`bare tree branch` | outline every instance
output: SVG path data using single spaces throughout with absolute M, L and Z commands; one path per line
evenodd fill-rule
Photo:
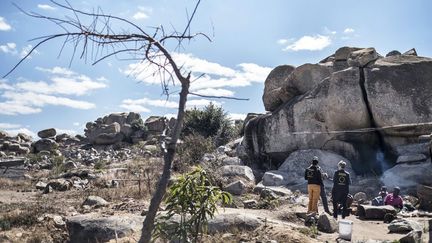
M 207 95 L 203 95 L 191 92 L 188 93 L 191 95 L 192 95 L 205 98 L 211 98 L 224 99 L 239 100 L 243 101 L 247 101 L 250 99 L 248 98 L 241 98 L 225 96 L 217 96 Z

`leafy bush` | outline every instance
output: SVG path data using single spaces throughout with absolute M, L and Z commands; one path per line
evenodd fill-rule
M 234 138 L 235 135 L 234 128 L 226 112 L 221 108 L 211 103 L 202 110 L 196 108 L 186 111 L 185 114 L 184 127 L 182 133 L 183 138 L 189 135 L 195 134 L 199 134 L 205 138 L 213 138 L 215 145 L 218 146 L 225 144 Z
M 154 235 L 155 238 L 163 237 L 172 240 L 178 240 L 181 242 L 198 242 L 201 234 L 206 233 L 208 219 L 214 217 L 219 202 L 223 205 L 232 203 L 232 196 L 227 192 L 222 191 L 219 187 L 214 187 L 209 179 L 206 171 L 197 166 L 194 171 L 185 175 L 180 177 L 168 190 L 166 200 L 166 205 L 167 214 L 159 218 L 155 228 Z M 180 216 L 180 221 L 171 223 L 175 216 Z

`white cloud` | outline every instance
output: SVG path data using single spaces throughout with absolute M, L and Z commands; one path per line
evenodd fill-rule
M 17 52 L 16 48 L 16 44 L 12 42 L 11 43 L 7 43 L 3 45 L 0 45 L 0 52 L 8 53 L 12 54 L 16 54 Z
M 22 127 L 20 124 L 3 123 L 2 123 L 0 123 L 0 130 L 10 129 L 14 129 Z
M 57 134 L 63 134 L 63 133 L 71 135 L 76 135 L 77 133 L 77 131 L 68 129 L 64 129 L 56 128 L 55 127 Z
M 42 107 L 46 105 L 51 105 L 64 106 L 77 109 L 83 109 L 85 110 L 95 108 L 94 104 L 89 102 L 76 100 L 68 98 L 42 94 L 38 93 L 30 92 L 21 92 L 7 91 L 2 94 L 2 98 L 3 97 L 9 100 L 3 103 L 0 103 L 0 108 L 2 104 L 7 103 L 13 105 L 18 105 L 24 107 L 33 108 L 38 107 Z M 19 111 L 15 111 L 14 113 L 20 114 Z M 37 111 L 37 109 L 34 110 Z
M 219 106 L 223 105 L 219 102 L 211 100 L 205 99 L 195 99 L 193 100 L 188 100 L 186 104 L 187 108 L 195 108 L 204 107 L 212 103 L 217 106 Z
M 149 17 L 146 13 L 142 12 L 136 12 L 133 16 L 134 19 L 138 20 L 145 19 L 149 18 Z
M 74 122 L 73 125 L 76 126 L 80 126 L 80 123 L 78 122 Z
M 228 113 L 228 117 L 232 120 L 244 120 L 246 118 L 247 114 L 237 113 Z
M 283 45 L 288 43 L 290 41 L 286 39 L 279 39 L 277 42 L 278 44 Z
M 42 71 L 48 72 L 54 74 L 50 79 L 51 82 L 49 83 L 42 81 L 34 82 L 36 81 L 25 81 L 17 83 L 16 87 L 24 91 L 28 91 L 45 94 L 55 94 L 74 95 L 79 96 L 84 95 L 90 92 L 90 91 L 108 87 L 105 83 L 101 82 L 97 82 L 88 77 L 88 76 L 76 73 L 68 69 L 59 67 L 55 67 L 51 69 L 46 69 L 38 67 L 35 69 Z
M 193 92 L 200 95 L 211 96 L 221 96 L 230 97 L 234 96 L 234 92 L 230 90 L 223 89 L 207 88 L 205 89 L 201 89 Z
M 346 34 L 354 33 L 356 31 L 352 28 L 346 28 L 344 31 L 345 35 Z
M 11 115 L 28 114 L 32 114 L 41 112 L 43 107 L 47 105 L 60 106 L 86 110 L 96 108 L 95 104 L 85 101 L 79 100 L 63 96 L 81 96 L 87 94 L 93 90 L 99 89 L 107 87 L 105 83 L 97 82 L 86 76 L 72 71 L 68 69 L 59 67 L 55 67 L 51 69 L 46 69 L 37 67 L 36 70 L 47 72 L 51 74 L 49 82 L 41 81 L 30 81 L 20 78 L 15 84 L 11 85 L 7 84 L 4 80 L 0 80 L 0 92 L 0 96 L 5 100 L 0 102 L 0 114 Z
M 12 27 L 8 24 L 4 18 L 5 17 L 1 17 L 0 15 L 0 31 L 9 31 Z
M 191 80 L 194 80 L 191 84 L 190 90 L 194 91 L 213 88 L 216 89 L 226 87 L 243 87 L 248 86 L 255 82 L 262 83 L 264 82 L 268 74 L 272 69 L 267 67 L 263 67 L 252 63 L 244 63 L 237 65 L 236 69 L 223 66 L 217 63 L 212 62 L 196 57 L 191 54 L 177 53 L 173 53 L 172 55 L 177 64 L 185 71 L 191 71 L 192 75 Z M 166 73 L 159 73 L 155 66 L 150 64 L 147 62 L 131 64 L 122 73 L 133 76 L 138 80 L 142 81 L 148 84 L 160 85 L 161 80 L 169 75 Z M 167 70 L 171 70 L 169 66 Z M 204 73 L 206 75 L 199 76 Z M 179 84 L 177 80 L 175 84 Z
M 285 51 L 296 51 L 305 50 L 314 51 L 321 50 L 330 45 L 331 44 L 331 40 L 329 36 L 317 35 L 313 36 L 304 36 L 299 39 L 293 43 L 287 46 L 282 50 Z
M 22 128 L 12 129 L 5 130 L 8 134 L 12 136 L 16 136 L 19 133 L 23 133 L 28 135 L 32 137 L 33 138 L 37 138 L 37 134 L 32 131 L 26 128 L 24 128 L 20 127 Z
M 46 4 L 38 4 L 37 7 L 44 10 L 55 10 L 56 8 Z
M 151 111 L 151 110 L 141 105 L 135 104 L 121 104 L 120 107 L 128 111 L 130 111 L 140 113 L 146 112 L 146 113 Z
M 30 52 L 33 47 L 32 45 L 28 45 L 22 48 L 20 53 L 20 57 L 23 58 Z M 33 50 L 32 54 L 38 54 L 40 53 L 36 50 Z M 27 58 L 31 58 L 31 55 L 27 57 Z

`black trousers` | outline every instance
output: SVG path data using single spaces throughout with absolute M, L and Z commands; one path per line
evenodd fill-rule
M 322 184 L 321 183 L 321 188 L 320 195 L 321 199 L 324 209 L 325 212 L 329 212 L 328 203 L 327 197 L 324 185 Z
M 347 214 L 347 201 L 348 193 L 335 193 L 332 195 L 333 201 L 333 216 L 336 220 L 338 216 L 339 206 L 339 204 L 342 208 L 342 218 L 344 219 Z

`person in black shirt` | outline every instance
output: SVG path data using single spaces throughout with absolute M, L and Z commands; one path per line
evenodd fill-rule
M 338 170 L 334 173 L 333 180 L 332 196 L 333 200 L 333 215 L 335 219 L 337 219 L 338 213 L 339 203 L 342 207 L 342 219 L 343 217 L 344 219 L 347 214 L 347 200 L 349 192 L 349 185 L 351 184 L 351 180 L 350 175 L 345 169 L 347 163 L 341 160 L 338 164 Z
M 318 157 L 314 156 L 312 160 L 312 164 L 305 170 L 305 178 L 308 182 L 308 192 L 309 198 L 308 209 L 308 213 L 312 213 L 313 212 L 318 213 L 318 200 L 319 200 L 322 181 L 322 178 L 321 171 L 318 165 Z

